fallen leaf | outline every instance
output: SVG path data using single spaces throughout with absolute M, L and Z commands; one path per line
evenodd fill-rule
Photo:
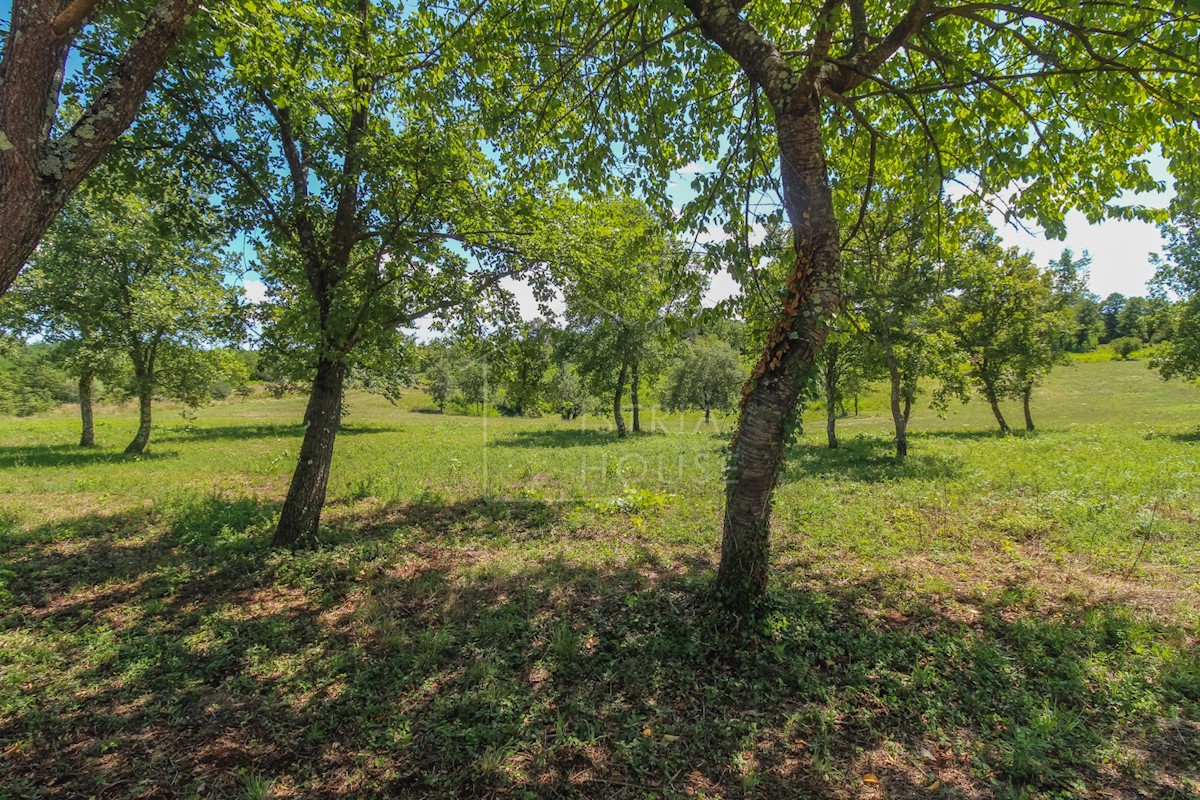
M 702 774 L 698 771 L 692 771 L 689 777 L 695 780 L 698 780 L 702 778 Z
M 870 785 L 876 785 L 880 783 L 878 777 L 873 773 L 867 773 L 863 778 L 863 783 Z
M 678 741 L 680 737 L 676 735 L 663 735 L 661 738 L 663 742 L 669 743 L 673 743 Z
M 940 780 L 935 779 L 932 783 L 925 787 L 927 791 L 931 792 L 935 792 L 939 790 L 941 786 Z
M 794 740 L 794 745 L 801 748 L 807 747 L 808 743 L 804 740 L 799 738 Z

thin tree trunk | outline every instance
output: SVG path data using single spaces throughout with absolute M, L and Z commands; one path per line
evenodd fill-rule
M 625 423 L 622 411 L 622 401 L 628 366 L 623 360 L 620 368 L 613 401 L 613 408 L 614 420 L 618 437 L 623 439 L 627 435 Z
M 147 376 L 138 376 L 139 427 L 134 438 L 127 447 L 124 452 L 128 454 L 138 454 L 143 453 L 149 441 L 151 433 L 151 411 L 153 392 L 153 381 Z
M 998 401 L 998 396 L 994 386 L 990 381 L 984 380 L 984 395 L 990 406 L 996 420 L 1002 433 L 1006 434 L 1010 433 L 1010 428 L 1001 411 Z
M 307 545 L 315 542 L 321 513 L 325 500 L 336 436 L 340 426 L 345 372 L 344 362 L 320 358 L 305 415 L 306 429 L 297 464 L 273 539 L 275 545 L 286 546 Z
M 705 424 L 710 426 L 711 422 L 711 401 L 706 398 L 704 407 L 705 413 Z
M 814 371 L 817 358 L 828 332 L 828 319 L 838 306 L 840 278 L 840 245 L 821 137 L 819 102 L 814 97 L 799 107 L 788 106 L 776 115 L 785 210 L 792 225 L 795 259 L 777 320 L 769 332 L 763 354 L 745 387 L 729 462 L 721 560 L 717 578 L 717 590 L 729 607 L 743 612 L 752 611 L 764 594 L 768 580 L 770 519 L 773 493 L 781 470 L 785 445 L 795 418 L 800 391 Z
M 824 389 L 826 389 L 826 438 L 829 444 L 829 450 L 838 450 L 838 345 L 831 344 L 826 346 L 826 359 L 824 359 Z
M 91 447 L 95 445 L 93 414 L 93 398 L 94 372 L 85 369 L 79 377 L 79 402 L 82 422 L 80 443 L 80 447 Z
M 1023 404 L 1023 408 L 1026 430 L 1029 431 L 1035 431 L 1035 426 L 1031 414 L 1030 404 L 1032 391 L 1032 386 L 1027 384 L 1023 388 L 1022 396 Z
M 884 341 L 885 355 L 889 373 L 890 387 L 890 409 L 894 424 L 896 456 L 901 459 L 906 457 L 908 444 L 907 435 L 908 409 L 903 406 L 902 398 L 903 377 L 900 372 L 894 348 L 890 340 L 885 337 Z
M 632 431 L 636 433 L 641 431 L 640 422 L 639 406 L 640 378 L 639 362 L 636 358 L 632 363 L 631 372 L 631 391 L 632 413 Z

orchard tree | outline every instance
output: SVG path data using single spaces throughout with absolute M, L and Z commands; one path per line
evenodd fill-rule
M 877 376 L 877 366 L 878 358 L 873 345 L 857 328 L 850 324 L 847 317 L 843 316 L 836 321 L 828 336 L 820 357 L 818 365 L 821 386 L 820 393 L 825 406 L 827 443 L 830 449 L 838 449 L 837 418 L 846 415 L 845 402 L 848 396 L 854 397 L 856 408 L 858 396 L 866 389 L 868 381 Z M 904 414 L 907 421 L 908 406 Z
M 150 201 L 159 190 L 146 184 L 125 185 L 117 176 L 96 174 L 86 187 L 74 195 L 13 289 L 14 303 L 24 308 L 31 329 L 53 341 L 69 342 L 74 351 L 72 362 L 79 380 L 83 431 L 80 444 L 93 444 L 91 401 L 93 380 L 119 355 L 127 357 L 133 374 L 129 392 L 139 399 L 139 428 L 126 453 L 143 453 L 151 436 L 153 398 L 160 393 L 194 406 L 206 401 L 211 381 L 226 373 L 240 373 L 241 363 L 229 353 L 213 349 L 212 344 L 238 336 L 236 289 L 224 285 L 225 259 L 222 225 L 203 199 L 180 189 Z
M 444 346 L 440 346 L 434 357 L 427 366 L 424 374 L 427 392 L 438 408 L 439 412 L 444 413 L 447 404 L 454 396 L 457 390 L 457 381 L 454 369 L 447 350 Z
M 151 4 L 105 3 L 100 0 L 13 0 L 0 61 L 0 295 L 6 292 L 72 193 L 131 123 L 155 77 L 200 5 L 200 0 L 160 0 Z M 73 52 L 82 58 L 84 67 L 67 82 L 68 58 Z M 65 84 L 72 102 L 63 104 Z
M 703 409 L 705 425 L 711 424 L 712 409 L 727 411 L 733 410 L 738 391 L 745 378 L 738 354 L 729 344 L 713 335 L 700 335 L 689 341 L 668 376 L 662 400 L 663 409 L 670 411 L 680 411 L 693 408 Z
M 959 256 L 957 291 L 943 302 L 944 323 L 966 359 L 971 380 L 988 403 L 1001 431 L 1009 434 L 1010 428 L 999 406 L 1001 398 L 1024 397 L 1028 426 L 1033 427 L 1028 410 L 1028 397 L 1058 359 L 1062 351 L 1053 343 L 1063 341 L 1073 328 L 1073 320 L 1051 301 L 1051 277 L 1041 272 L 1028 254 L 1023 254 L 1016 248 L 1003 248 L 988 224 L 980 223 L 972 232 L 965 249 Z
M 1038 219 L 1052 235 L 1062 235 L 1065 211 L 1077 207 L 1094 220 L 1108 214 L 1136 214 L 1109 204 L 1124 191 L 1160 189 L 1149 170 L 1145 146 L 1159 142 L 1173 169 L 1183 170 L 1194 149 L 1197 96 L 1193 90 L 1200 11 L 1175 2 L 1027 3 L 842 0 L 793 3 L 729 0 L 634 4 L 611 0 L 559 3 L 487 5 L 477 55 L 495 68 L 469 75 L 496 104 L 512 97 L 531 114 L 518 119 L 501 110 L 496 126 L 515 163 L 543 153 L 544 170 L 557 174 L 566 165 L 577 183 L 598 187 L 608 174 L 625 184 L 635 175 L 648 193 L 663 197 L 672 171 L 693 162 L 714 167 L 694 182 L 697 198 L 684 213 L 684 220 L 699 227 L 718 219 L 731 237 L 754 221 L 788 218 L 794 256 L 770 333 L 749 381 L 730 454 L 719 590 L 736 609 L 750 609 L 766 590 L 771 501 L 801 392 L 814 373 L 831 317 L 840 305 L 841 243 L 831 176 L 841 190 L 869 196 L 875 181 L 841 180 L 841 176 L 870 175 L 871 143 L 903 133 L 925 136 L 943 174 L 1021 217 Z M 746 276 L 758 259 L 749 257 L 730 263 L 736 277 Z M 780 202 L 756 202 L 770 191 Z
M 956 240 L 970 215 L 929 197 L 938 191 L 937 183 L 895 180 L 878 188 L 869 201 L 855 210 L 843 210 L 847 217 L 857 213 L 850 229 L 855 232 L 844 248 L 842 303 L 850 325 L 858 330 L 878 354 L 889 381 L 889 397 L 897 458 L 905 458 L 908 450 L 907 428 L 921 379 L 935 378 L 939 385 L 938 403 L 951 395 L 961 394 L 957 359 L 932 318 L 933 306 L 954 284 L 954 271 L 948 253 L 956 247 Z M 896 153 L 890 163 L 898 167 L 900 153 Z
M 402 329 L 431 314 L 441 324 L 486 313 L 513 315 L 511 297 L 496 284 L 524 263 L 522 247 L 533 214 L 532 185 L 507 182 L 485 150 L 468 101 L 459 102 L 452 62 L 452 30 L 437 40 L 430 16 L 391 1 L 341 0 L 331 3 L 247 4 L 226 9 L 219 17 L 218 58 L 194 61 L 169 100 L 180 129 L 171 133 L 191 160 L 224 167 L 226 202 L 239 212 L 257 247 L 258 266 L 271 296 L 262 320 L 265 340 L 291 352 L 294 369 L 310 382 L 304 437 L 274 537 L 275 544 L 292 546 L 315 542 L 326 493 L 348 374 L 364 365 L 393 372 L 410 349 L 400 347 Z
M 658 220 L 642 202 L 626 198 L 608 197 L 582 202 L 564 203 L 559 213 L 559 228 L 552 234 L 562 241 L 557 269 L 562 285 L 569 331 L 568 348 L 580 374 L 594 393 L 612 396 L 612 412 L 618 438 L 627 436 L 622 408 L 626 384 L 631 390 L 633 432 L 640 431 L 640 391 L 643 372 L 661 356 L 663 348 L 675 339 L 671 320 L 686 317 L 698 306 L 703 280 L 684 250 L 675 243 L 668 228 Z
M 553 352 L 551 337 L 554 331 L 545 320 L 535 319 L 498 333 L 500 351 L 504 361 L 502 379 L 504 411 L 521 417 L 532 411 L 536 411 L 544 396 L 547 386 L 548 372 L 552 364 Z

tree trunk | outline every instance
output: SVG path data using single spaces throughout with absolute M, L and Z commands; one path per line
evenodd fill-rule
M 894 439 L 897 458 L 905 458 L 907 454 L 907 433 L 908 409 L 903 406 L 902 399 L 903 377 L 900 371 L 894 348 L 889 338 L 885 337 L 883 341 L 890 382 L 890 408 L 894 426 Z
M 1010 428 L 1002 414 L 998 401 L 998 396 L 994 386 L 990 381 L 984 380 L 984 395 L 989 404 L 1002 433 L 1006 434 L 1010 433 Z
M 11 6 L 10 29 L 0 63 L 0 296 L 7 290 L 71 194 L 112 143 L 131 123 L 152 81 L 199 4 L 199 0 L 161 0 L 150 12 L 143 30 L 114 64 L 110 76 L 93 102 L 65 131 L 58 127 L 57 112 L 67 56 L 74 39 L 73 31 L 83 20 L 58 13 L 66 4 L 44 0 L 14 0 Z
M 632 431 L 636 433 L 641 431 L 640 423 L 639 404 L 640 380 L 639 362 L 636 358 L 632 363 L 631 372 L 631 392 L 632 414 Z
M 336 435 L 340 428 L 345 370 L 344 362 L 320 358 L 305 415 L 306 429 L 297 464 L 272 542 L 278 546 L 308 545 L 315 542 L 321 513 L 325 500 Z
M 142 454 L 149 442 L 151 431 L 151 409 L 153 393 L 153 381 L 147 376 L 138 376 L 139 427 L 134 438 L 127 447 L 124 452 L 128 454 Z
M 79 402 L 82 422 L 80 443 L 80 447 L 91 447 L 95 445 L 93 414 L 93 396 L 94 372 L 85 369 L 79 377 Z
M 1035 426 L 1031 414 L 1030 404 L 1032 391 L 1032 386 L 1027 384 L 1023 388 L 1022 396 L 1023 404 L 1023 408 L 1026 430 L 1029 431 L 1035 431 Z
M 740 413 L 729 460 L 721 560 L 717 578 L 717 590 L 727 605 L 738 611 L 753 611 L 765 592 L 768 577 L 770 520 L 772 497 L 783 462 L 784 450 L 793 426 L 800 392 L 811 376 L 828 331 L 828 320 L 838 307 L 840 278 L 840 244 L 821 138 L 819 101 L 814 97 L 798 107 L 789 106 L 776 114 L 785 210 L 792 225 L 795 259 L 777 321 L 768 333 L 764 351 L 744 389 Z
M 711 400 L 706 399 L 704 404 L 705 418 L 705 425 L 711 425 Z
M 826 412 L 826 423 L 827 441 L 829 449 L 837 449 L 839 445 L 836 432 L 837 404 L 837 367 L 838 349 L 835 344 L 826 347 L 824 366 L 824 383 Z
M 623 361 L 620 368 L 614 395 L 613 406 L 614 421 L 618 438 L 623 438 L 627 435 L 625 423 L 622 411 L 622 400 L 628 365 Z

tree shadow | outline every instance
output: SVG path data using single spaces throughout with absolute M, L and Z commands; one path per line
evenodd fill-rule
M 956 476 L 961 471 L 961 460 L 953 456 L 924 452 L 914 447 L 911 438 L 908 457 L 901 459 L 896 458 L 894 440 L 873 436 L 859 435 L 851 438 L 843 438 L 835 449 L 815 444 L 801 444 L 791 448 L 783 480 L 795 480 L 816 475 L 873 483 L 909 478 L 921 480 L 947 480 Z
M 152 435 L 152 442 L 227 441 L 280 438 L 297 438 L 303 436 L 305 428 L 302 424 L 272 424 L 256 423 L 247 425 L 213 426 L 192 425 L 165 429 Z M 393 432 L 400 429 L 394 426 L 365 423 L 343 424 L 338 431 L 338 436 L 349 436 Z
M 140 454 L 127 454 L 122 451 L 96 447 L 83 448 L 77 445 L 37 445 L 0 447 L 0 469 L 32 467 L 41 468 L 71 466 L 84 466 L 94 464 L 121 464 L 152 460 L 177 458 L 179 454 L 176 450 L 155 449 L 152 441 L 150 449 Z
M 1191 431 L 1168 434 L 1168 437 L 1174 441 L 1182 443 L 1195 443 L 1200 442 L 1200 428 Z
M 17 573 L 1 603 L 0 635 L 25 646 L 2 649 L 0 795 L 48 797 L 236 796 L 249 775 L 274 781 L 282 794 L 310 797 L 401 796 L 405 797 L 496 796 L 611 798 L 702 796 L 819 797 L 859 795 L 864 774 L 875 774 L 890 798 L 927 797 L 934 779 L 952 796 L 1035 797 L 1097 785 L 1120 796 L 1186 797 L 1185 779 L 1197 780 L 1200 660 L 1183 634 L 1139 619 L 1118 606 L 1080 606 L 1063 615 L 1028 602 L 1035 588 L 1014 582 L 979 600 L 917 595 L 901 576 L 777 587 L 765 618 L 751 625 L 717 609 L 708 597 L 709 566 L 666 564 L 651 551 L 633 559 L 573 561 L 545 550 L 489 548 L 489 536 L 460 534 L 462 520 L 509 520 L 540 531 L 553 526 L 554 516 L 522 517 L 524 503 L 428 503 L 392 509 L 359 537 L 310 552 L 284 553 L 266 547 L 262 529 L 275 510 L 254 501 L 199 498 L 156 531 L 142 517 L 96 518 L 71 539 L 23 536 L 8 562 Z M 1136 739 L 1142 763 L 1111 762 L 1112 743 Z
M 620 441 L 614 431 L 599 429 L 561 428 L 548 428 L 544 429 L 512 431 L 489 441 L 489 445 L 500 447 L 539 448 L 564 448 L 615 444 Z M 636 436 L 650 435 L 647 433 L 640 433 Z

